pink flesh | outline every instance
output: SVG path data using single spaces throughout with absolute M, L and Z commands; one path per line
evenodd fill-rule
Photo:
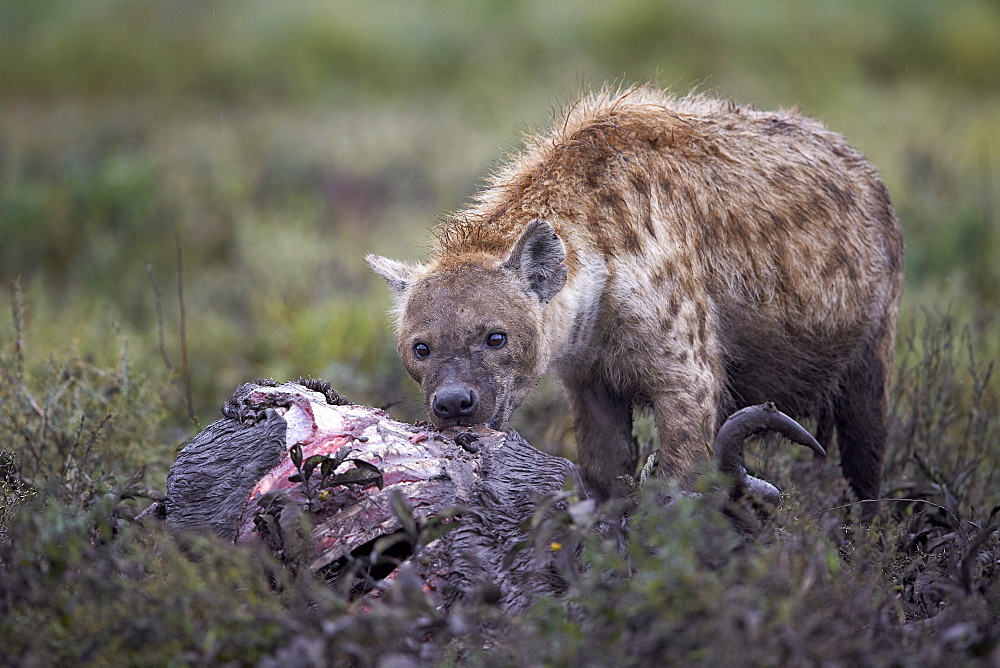
M 363 460 L 377 466 L 382 473 L 384 487 L 381 491 L 375 484 L 337 486 L 328 489 L 328 499 L 321 501 L 314 496 L 313 568 L 318 569 L 372 540 L 399 530 L 402 525 L 392 510 L 390 492 L 397 489 L 413 510 L 415 517 L 427 517 L 443 510 L 447 501 L 455 498 L 454 483 L 441 475 L 443 461 L 456 457 L 454 444 L 439 437 L 436 433 L 393 421 L 382 411 L 364 406 L 331 406 L 318 395 L 307 391 L 293 392 L 289 386 L 261 390 L 259 399 L 266 402 L 270 393 L 292 401 L 283 416 L 287 424 L 285 452 L 296 443 L 302 443 L 303 461 L 316 454 L 332 455 L 345 445 L 354 448 L 349 457 Z M 253 518 L 258 509 L 257 499 L 269 492 L 286 490 L 298 503 L 305 503 L 302 485 L 288 480 L 297 470 L 287 455 L 258 482 L 248 496 L 241 518 L 237 540 L 246 540 L 254 534 Z M 354 464 L 344 463 L 338 472 L 349 470 Z M 314 472 L 313 485 L 319 482 L 319 474 Z

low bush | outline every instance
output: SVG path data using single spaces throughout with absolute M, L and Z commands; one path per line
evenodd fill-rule
M 772 446 L 758 464 L 788 490 L 782 505 L 764 517 L 744 508 L 720 512 L 716 494 L 662 504 L 669 490 L 647 487 L 627 525 L 618 529 L 589 504 L 535 518 L 536 549 L 561 550 L 557 575 L 566 582 L 566 595 L 539 600 L 524 614 L 512 618 L 485 602 L 447 611 L 436 610 L 405 568 L 382 598 L 351 600 L 348 592 L 327 586 L 306 569 L 280 563 L 261 549 L 231 546 L 214 537 L 170 532 L 154 520 L 134 521 L 143 497 L 156 497 L 137 462 L 171 449 L 153 445 L 160 425 L 157 396 L 170 388 L 131 376 L 125 350 L 115 369 L 93 368 L 73 353 L 35 373 L 20 344 L 0 357 L 4 391 L 0 422 L 3 451 L 0 506 L 0 634 L 5 638 L 3 662 L 130 664 L 236 662 L 372 665 L 384 661 L 585 665 L 828 663 L 876 664 L 996 661 L 1000 637 L 1000 511 L 996 509 L 997 387 L 990 365 L 977 361 L 978 339 L 945 317 L 901 337 L 885 490 L 880 516 L 868 527 L 858 524 L 857 504 L 843 504 L 844 487 L 833 464 L 818 468 L 786 447 Z

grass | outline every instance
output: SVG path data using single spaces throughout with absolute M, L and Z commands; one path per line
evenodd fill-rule
M 1000 166 L 1000 10 L 987 0 L 956 3 L 894 0 L 867 4 L 708 1 L 495 3 L 321 3 L 23 2 L 0 0 L 0 277 L 11 289 L 0 292 L 0 623 L 6 662 L 250 661 L 315 652 L 333 661 L 367 664 L 400 652 L 431 661 L 543 663 L 642 663 L 658 657 L 687 662 L 973 662 L 996 653 L 999 607 L 996 536 L 977 546 L 999 501 L 998 375 L 990 364 L 1000 356 Z M 645 503 L 624 556 L 596 539 L 584 539 L 563 599 L 542 601 L 525 618 L 505 619 L 486 606 L 443 615 L 406 590 L 364 614 L 305 576 L 293 578 L 263 555 L 132 525 L 130 518 L 160 489 L 179 445 L 218 415 L 218 406 L 239 383 L 254 377 L 323 377 L 355 401 L 391 408 L 403 420 L 422 417 L 422 403 L 394 355 L 385 286 L 362 262 L 366 251 L 418 260 L 428 228 L 464 201 L 495 162 L 583 87 L 651 79 L 681 92 L 697 87 L 763 107 L 796 106 L 844 134 L 881 169 L 903 226 L 908 252 L 885 494 L 919 501 L 884 504 L 885 522 L 868 536 L 845 540 L 836 467 L 818 470 L 779 449 L 763 449 L 758 464 L 791 494 L 761 535 L 744 542 L 697 502 L 669 510 Z M 521 408 L 515 425 L 537 447 L 572 455 L 572 437 L 558 388 L 547 382 Z M 589 654 L 597 637 L 607 654 Z M 183 286 L 183 337 L 178 286 Z M 380 647 L 371 638 L 399 639 Z

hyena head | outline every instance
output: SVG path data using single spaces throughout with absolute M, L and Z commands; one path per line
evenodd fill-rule
M 487 425 L 495 429 L 504 429 L 511 415 L 545 371 L 550 357 L 543 329 L 542 309 L 566 283 L 565 247 L 548 223 L 536 220 L 529 223 L 506 257 L 493 258 L 481 253 L 466 255 L 446 253 L 427 265 L 412 266 L 370 254 L 366 259 L 372 268 L 388 282 L 396 302 L 397 350 L 405 368 L 423 389 L 430 418 L 438 428 L 454 425 Z

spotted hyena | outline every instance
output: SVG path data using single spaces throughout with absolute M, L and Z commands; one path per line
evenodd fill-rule
M 597 93 L 574 104 L 547 134 L 530 137 L 524 150 L 496 172 L 473 202 L 437 229 L 430 262 L 416 266 L 370 255 L 367 262 L 388 281 L 396 301 L 398 352 L 405 367 L 423 389 L 431 418 L 437 425 L 486 424 L 500 429 L 544 373 L 551 369 L 563 383 L 573 416 L 579 461 L 588 485 L 603 499 L 626 491 L 619 477 L 635 471 L 631 437 L 633 406 L 652 405 L 659 436 L 659 472 L 690 486 L 718 426 L 733 410 L 770 400 L 792 416 L 816 418 L 819 441 L 828 444 L 836 427 L 844 474 L 860 498 L 877 497 L 886 438 L 887 393 L 902 280 L 903 244 L 889 197 L 875 169 L 839 135 L 815 121 L 790 112 L 766 112 L 697 94 L 678 99 L 653 89 Z

